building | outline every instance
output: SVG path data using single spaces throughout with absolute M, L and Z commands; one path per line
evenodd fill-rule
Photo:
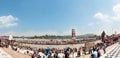
M 72 29 L 72 39 L 76 39 L 76 36 L 75 29 Z

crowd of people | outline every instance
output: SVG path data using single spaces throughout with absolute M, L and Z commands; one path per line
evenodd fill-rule
M 106 53 L 106 48 L 109 46 L 117 42 L 119 42 L 120 43 L 120 36 L 117 37 L 111 37 L 111 38 L 104 39 L 104 41 L 102 42 L 102 44 L 99 45 L 95 45 L 93 48 L 90 48 L 89 52 L 91 54 L 91 58 L 100 58 L 100 57 L 102 54 L 100 51 L 101 48 L 103 50 L 103 54 L 105 54 Z M 110 40 L 108 41 L 108 40 Z M 109 41 L 111 41 L 109 42 Z
M 18 46 L 20 47 L 16 46 L 13 46 L 12 49 L 20 53 L 26 54 L 31 56 L 31 58 L 74 58 L 82 56 L 84 53 L 85 55 L 85 51 L 83 47 L 78 48 L 80 49 L 74 48 L 67 47 L 63 49 L 55 48 L 48 48 L 50 47 L 44 48 L 38 48 L 40 49 L 28 47 L 20 46 L 22 47 Z
M 96 45 L 91 48 L 90 47 L 89 54 L 91 54 L 91 58 L 99 58 L 102 54 L 100 50 L 101 48 L 103 51 L 105 55 L 107 46 L 105 42 L 100 45 Z
M 40 47 L 39 49 L 35 47 L 27 46 L 18 45 L 21 43 L 24 44 L 29 44 L 29 40 L 23 43 L 23 41 L 21 42 L 22 41 L 17 42 L 19 41 L 14 41 L 14 40 L 10 43 L 14 43 L 11 45 L 11 47 L 13 50 L 18 52 L 24 54 L 31 56 L 31 58 L 74 58 L 79 57 L 85 54 L 86 54 L 85 47 L 78 47 L 80 48 L 74 47 L 76 48 L 67 47 L 63 49 L 60 49 L 56 47 L 57 48 L 52 48 L 46 47 L 48 48 L 42 48 Z M 93 40 L 87 40 L 84 42 L 89 42 Z M 35 42 L 33 41 L 32 40 L 33 43 L 32 44 Z
M 60 39 L 56 40 L 52 39 L 44 40 L 38 40 L 26 39 L 16 40 L 18 39 L 14 40 L 14 41 L 18 43 L 26 44 L 30 44 L 41 45 L 61 45 L 74 44 L 80 44 L 88 42 L 90 42 L 98 40 L 99 39 L 95 39 L 94 38 L 90 39 L 85 39 L 87 40 L 83 39 L 72 40 L 70 39 Z
M 89 52 L 88 50 L 87 52 L 85 47 L 78 47 L 80 48 L 74 47 L 76 48 L 67 47 L 63 49 L 60 49 L 56 47 L 57 48 L 48 48 L 50 47 L 42 48 L 40 47 L 39 49 L 35 47 L 25 46 L 19 45 L 20 43 L 25 44 L 37 44 L 40 42 L 43 42 L 41 41 L 33 41 L 29 40 L 25 41 L 24 40 L 22 41 L 13 41 L 10 43 L 15 43 L 11 45 L 11 47 L 13 50 L 18 52 L 24 54 L 31 56 L 31 58 L 78 58 L 82 56 L 82 55 L 86 55 L 88 51 L 90 55 L 91 53 L 91 58 L 99 58 L 101 56 L 101 52 L 98 50 L 103 49 L 104 53 L 106 53 L 106 49 L 107 45 L 105 42 L 101 44 L 97 44 L 90 48 L 89 47 Z M 92 40 L 87 40 L 82 43 L 84 43 L 94 41 Z M 78 40 L 74 40 L 75 42 Z M 44 41 L 47 42 L 49 41 Z M 38 42 L 38 43 L 34 43 L 37 42 Z M 55 42 L 54 44 L 56 44 Z
M 82 56 L 83 55 L 88 54 L 85 52 L 87 52 L 85 47 L 73 48 L 67 47 L 63 49 L 55 48 L 48 48 L 50 47 L 44 48 L 39 48 L 39 49 L 34 47 L 26 46 L 15 45 L 14 47 L 13 45 L 13 50 L 18 51 L 20 53 L 26 54 L 31 56 L 31 58 L 78 58 Z M 101 48 L 99 44 L 95 45 L 95 46 L 90 48 L 89 53 L 92 54 L 95 52 L 93 51 L 99 51 L 98 48 L 100 49 Z
M 30 55 L 31 57 L 32 58 L 78 58 L 82 56 L 87 54 L 91 54 L 91 58 L 99 58 L 101 55 L 100 49 L 103 49 L 104 53 L 106 53 L 106 47 L 107 47 L 106 43 L 102 43 L 101 45 L 99 44 L 97 44 L 89 49 L 89 52 L 88 50 L 87 52 L 85 47 L 75 48 L 73 48 L 67 47 L 63 49 L 55 48 L 48 48 L 50 47 L 44 48 L 40 48 L 38 49 L 34 47 L 34 48 L 27 46 L 15 46 L 11 47 L 14 48 L 12 49 L 20 53 L 27 54 L 25 55 Z M 90 53 L 87 53 L 88 52 Z

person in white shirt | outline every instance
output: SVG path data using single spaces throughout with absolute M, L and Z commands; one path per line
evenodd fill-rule
M 58 57 L 60 58 L 64 58 L 65 56 L 63 52 L 64 51 L 60 51 L 60 53 L 58 53 Z

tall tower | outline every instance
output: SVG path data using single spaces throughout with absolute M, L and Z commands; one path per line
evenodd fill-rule
M 72 29 L 72 39 L 76 39 L 76 36 L 75 29 Z

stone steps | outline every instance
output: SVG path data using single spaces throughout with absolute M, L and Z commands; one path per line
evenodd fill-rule
M 120 45 L 118 44 L 114 47 L 113 47 L 111 51 L 106 54 L 105 58 L 120 58 Z
M 13 57 L 1 49 L 0 50 L 0 58 L 13 58 Z

